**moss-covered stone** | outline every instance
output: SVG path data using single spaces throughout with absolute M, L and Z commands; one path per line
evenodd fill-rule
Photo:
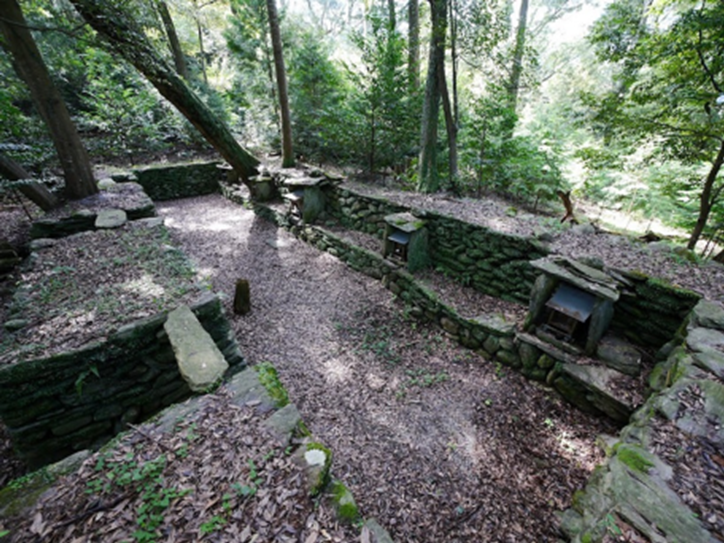
M 352 523 L 356 522 L 359 518 L 359 513 L 357 505 L 352 494 L 346 486 L 339 481 L 336 480 L 331 483 L 331 499 L 336 512 L 339 519 L 345 522 Z
M 332 454 L 331 450 L 320 443 L 316 442 L 311 442 L 302 447 L 302 457 L 304 464 L 308 491 L 311 496 L 315 496 L 321 493 L 325 489 L 329 482 L 331 463 L 332 465 Z
M 279 379 L 277 371 L 271 363 L 267 362 L 263 362 L 253 367 L 256 372 L 260 382 L 264 386 L 268 393 L 274 401 L 276 406 L 280 408 L 285 406 L 290 402 L 286 390 Z

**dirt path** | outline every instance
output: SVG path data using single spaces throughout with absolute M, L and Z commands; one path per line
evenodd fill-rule
M 217 291 L 226 294 L 227 313 L 230 317 L 234 280 L 247 277 L 251 283 L 252 313 L 231 320 L 247 362 L 271 361 L 314 435 L 335 451 L 333 470 L 353 491 L 364 516 L 376 516 L 398 542 L 555 541 L 558 536 L 554 512 L 568 506 L 574 489 L 581 487 L 601 456 L 593 444 L 597 434 L 616 431 L 606 422 L 582 414 L 562 402 L 551 392 L 452 343 L 435 328 L 407 319 L 404 307 L 376 281 L 349 269 L 333 257 L 309 247 L 282 230 L 216 195 L 158 204 L 158 209 L 178 242 Z

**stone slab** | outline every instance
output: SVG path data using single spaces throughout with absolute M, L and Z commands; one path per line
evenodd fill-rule
M 288 404 L 275 412 L 264 421 L 263 425 L 267 431 L 273 435 L 275 439 L 285 446 L 289 445 L 292 439 L 294 432 L 302 420 L 300 413 L 294 404 Z
M 560 371 L 576 381 L 590 392 L 588 399 L 594 406 L 616 420 L 627 421 L 633 411 L 634 406 L 630 405 L 623 399 L 617 396 L 616 392 L 610 386 L 611 381 L 617 378 L 628 377 L 610 368 L 595 366 L 586 366 L 574 364 L 563 364 Z
M 720 351 L 724 351 L 724 332 L 707 328 L 703 328 L 699 327 L 689 331 L 686 341 L 688 347 L 695 352 Z
M 195 392 L 201 392 L 217 383 L 223 376 L 229 366 L 223 355 L 207 332 L 203 328 L 189 307 L 184 305 L 170 312 L 164 326 L 178 363 L 179 371 L 191 390 Z
M 641 373 L 641 355 L 638 349 L 633 345 L 624 339 L 613 336 L 605 336 L 599 343 L 596 353 L 599 359 L 609 367 L 628 375 L 635 376 Z
M 605 299 L 615 302 L 619 299 L 619 294 L 616 289 L 615 282 L 611 279 L 609 283 L 601 284 L 601 275 L 604 273 L 579 263 L 573 266 L 568 259 L 560 257 L 554 258 L 546 258 L 535 260 L 530 263 L 533 267 L 552 276 L 565 281 L 585 291 Z M 586 273 L 584 274 L 582 270 L 592 270 L 592 274 Z
M 94 224 L 97 229 L 111 229 L 120 227 L 127 222 L 127 215 L 125 211 L 120 209 L 103 209 L 99 211 Z
M 691 322 L 694 328 L 699 327 L 712 328 L 720 330 L 724 330 L 724 308 L 721 304 L 707 300 L 700 300 L 694 308 L 691 315 Z

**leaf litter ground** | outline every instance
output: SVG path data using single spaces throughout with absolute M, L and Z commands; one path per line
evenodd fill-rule
M 219 292 L 227 294 L 226 305 L 230 315 L 234 281 L 242 277 L 251 280 L 252 313 L 231 319 L 242 350 L 250 363 L 272 362 L 314 436 L 335 451 L 334 474 L 350 487 L 364 515 L 377 517 L 397 541 L 554 541 L 559 536 L 554 512 L 569 506 L 573 490 L 581 487 L 602 456 L 593 442 L 599 433 L 616 431 L 608 422 L 586 415 L 563 403 L 555 394 L 453 343 L 437 328 L 406 318 L 405 307 L 377 282 L 350 269 L 330 255 L 315 250 L 252 213 L 215 195 L 159 204 L 159 209 L 177 242 Z
M 356 274 L 327 254 L 317 252 L 245 210 L 216 196 L 165 203 L 159 207 L 180 243 L 215 289 L 225 293 L 228 312 L 235 279 L 243 276 L 252 280 L 252 314 L 232 320 L 248 362 L 273 361 L 314 434 L 335 450 L 334 473 L 351 487 L 365 516 L 377 516 L 398 541 L 551 541 L 558 537 L 553 511 L 569 506 L 572 491 L 582 486 L 601 456 L 594 444 L 596 434 L 616 431 L 607 422 L 589 417 L 560 402 L 551 392 L 452 344 L 436 329 L 406 318 L 406 309 L 376 282 Z M 208 540 L 283 540 L 353 540 L 352 532 L 337 525 L 324 507 L 286 522 L 283 507 L 267 514 L 267 524 L 280 532 L 257 532 L 265 513 L 247 506 L 243 524 L 233 523 L 221 486 L 204 506 L 189 495 L 205 496 L 203 489 L 193 488 L 192 494 L 170 498 L 165 530 L 180 541 L 195 540 L 206 534 Z M 37 534 L 64 523 L 70 540 L 100 540 L 85 529 L 91 525 L 107 534 L 102 540 L 127 539 L 137 529 L 135 512 L 144 502 L 138 495 L 100 495 L 90 501 L 84 492 L 98 462 L 94 459 L 75 477 L 61 482 L 41 508 L 23 523 L 29 540 L 41 539 Z M 189 446 L 185 473 L 211 480 L 218 471 L 241 485 L 256 457 L 242 446 L 255 425 L 246 425 L 224 409 L 211 410 L 203 423 L 209 445 L 199 450 Z M 422 278 L 445 298 L 456 298 L 455 306 L 491 312 L 502 308 L 432 275 Z M 153 462 L 172 449 L 180 433 L 154 444 L 123 449 L 127 455 L 146 452 L 131 463 Z M 23 469 L 4 445 L 2 472 L 4 482 Z M 651 255 L 634 251 L 636 268 L 647 270 Z M 171 486 L 185 480 L 169 469 L 166 463 L 162 473 Z M 312 503 L 298 494 L 296 508 L 308 511 Z M 707 291 L 712 270 L 705 270 L 709 282 L 686 273 Z M 575 249 L 578 236 L 565 234 L 567 248 Z M 229 440 L 215 448 L 218 427 Z M 239 457 L 236 466 L 223 464 L 228 455 Z M 142 434 L 131 434 L 130 442 L 148 441 Z M 588 239 L 585 246 L 592 251 L 600 244 Z M 608 244 L 598 251 L 606 261 Z M 241 507 L 236 497 L 231 510 Z M 718 298 L 718 288 L 708 293 Z

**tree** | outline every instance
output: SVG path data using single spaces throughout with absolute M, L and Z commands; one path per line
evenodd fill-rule
M 49 130 L 64 173 L 67 197 L 71 199 L 79 199 L 98 192 L 88 156 L 62 97 L 52 81 L 20 8 L 16 0 L 0 0 L 0 12 L 4 15 L 0 19 L 0 31 L 4 39 L 4 45 L 13 57 L 16 70 L 28 87 L 34 104 Z
M 145 35 L 135 22 L 132 16 L 119 5 L 98 0 L 70 0 L 76 9 L 98 34 L 105 39 L 111 51 L 119 55 L 130 63 L 149 80 L 151 84 L 182 113 L 219 152 L 239 174 L 244 183 L 248 183 L 250 177 L 257 173 L 256 166 L 260 163 L 257 159 L 239 145 L 229 129 L 174 71 L 169 68 L 152 46 Z
M 437 145 L 439 109 L 441 97 L 446 88 L 444 83 L 445 40 L 447 28 L 447 0 L 430 0 L 431 6 L 432 29 L 430 40 L 427 76 L 422 116 L 421 137 L 421 146 L 417 189 L 422 192 L 436 192 L 439 188 L 440 182 L 439 178 Z
M 281 120 L 282 146 L 282 167 L 286 168 L 293 167 L 295 163 L 295 159 L 293 151 L 292 129 L 287 84 L 287 78 L 282 48 L 282 44 L 279 21 L 275 0 L 266 0 L 270 34 L 274 58 L 274 64 L 279 100 L 279 104 Z
M 35 182 L 28 182 L 17 185 L 17 188 L 20 192 L 44 211 L 49 211 L 58 205 L 58 200 L 48 189 L 44 184 Z M 1 153 L 0 154 L 0 175 L 11 181 L 27 180 L 32 178 L 32 175 L 28 172 L 18 163 Z
M 416 91 L 420 85 L 419 76 L 419 67 L 420 61 L 419 56 L 419 7 L 418 0 L 408 0 L 408 66 L 409 82 L 411 90 Z
M 507 89 L 508 93 L 509 107 L 514 113 L 516 111 L 523 63 L 523 57 L 525 49 L 526 33 L 527 22 L 528 16 L 529 0 L 521 0 L 514 48 L 513 52 L 512 65 Z
M 189 81 L 189 75 L 186 60 L 181 47 L 174 23 L 169 11 L 167 3 L 162 0 L 158 0 L 156 6 L 165 30 L 177 73 L 185 80 Z
M 361 51 L 361 61 L 350 74 L 353 81 L 352 104 L 356 115 L 352 122 L 357 127 L 356 132 L 364 143 L 362 148 L 368 171 L 373 172 L 385 167 L 397 168 L 414 144 L 410 137 L 415 120 L 413 116 L 416 103 L 416 94 L 410 92 L 408 78 L 405 68 L 404 40 L 394 26 L 395 21 L 389 3 L 387 13 L 380 9 L 373 9 L 369 16 L 369 30 L 366 36 L 359 33 L 354 35 L 353 41 Z
M 695 164 L 709 161 L 709 167 L 698 188 L 698 214 L 688 242 L 688 248 L 693 249 L 704 231 L 714 206 L 719 202 L 724 186 L 720 175 L 724 161 L 724 5 L 720 0 L 702 0 L 697 6 L 686 0 L 671 0 L 655 11 L 649 0 L 619 0 L 610 6 L 595 26 L 591 38 L 602 60 L 615 63 L 620 67 L 615 88 L 600 98 L 596 120 L 616 130 L 615 135 L 632 138 L 639 144 L 656 138 L 660 156 Z

